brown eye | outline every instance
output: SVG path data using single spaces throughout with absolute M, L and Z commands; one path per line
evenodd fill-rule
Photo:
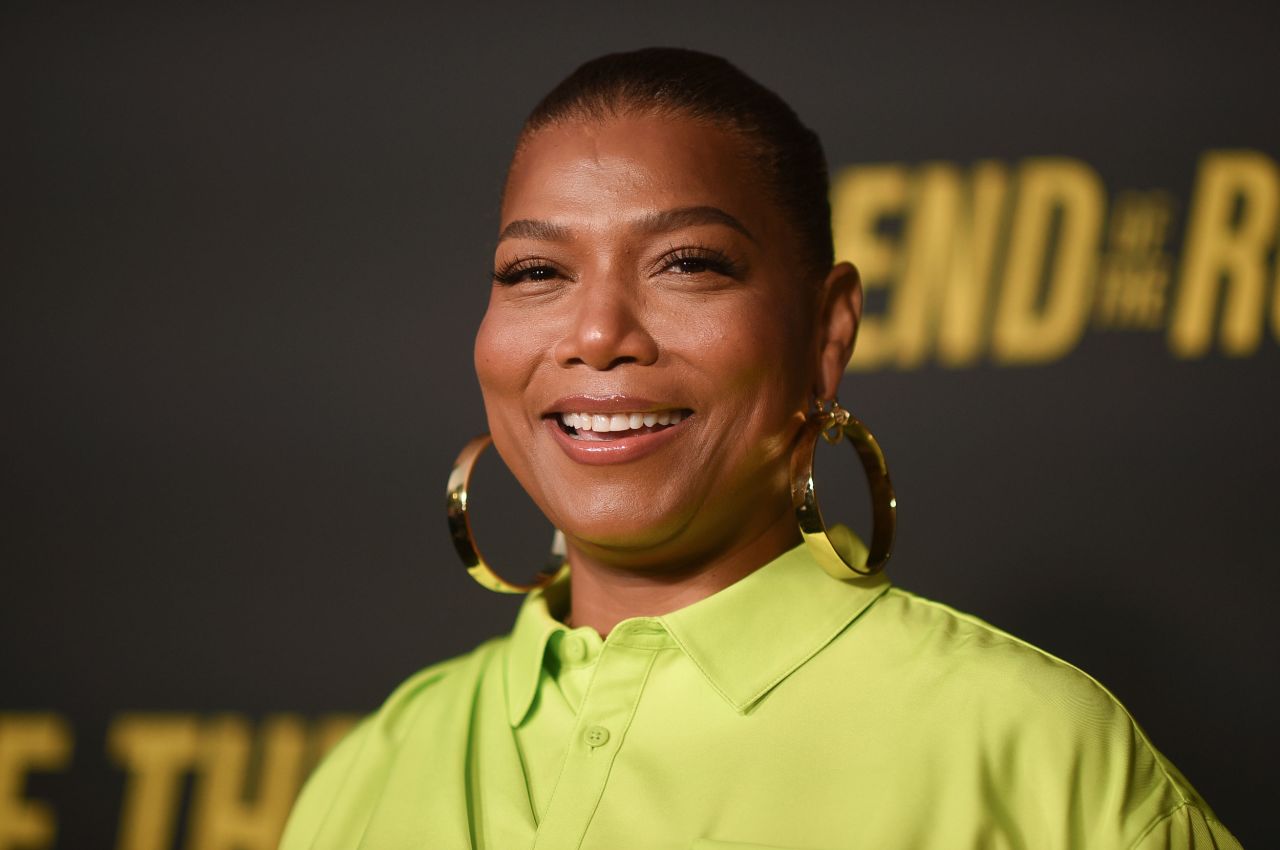
M 524 282 L 539 282 L 553 280 L 560 276 L 560 272 L 552 266 L 540 263 L 528 264 L 517 263 L 497 270 L 493 273 L 493 280 L 497 283 L 503 285 L 513 285 Z
M 683 276 L 700 276 L 709 274 L 730 277 L 738 277 L 740 271 L 733 261 L 720 251 L 708 248 L 692 247 L 681 249 L 669 255 L 664 262 L 664 270 Z
M 710 267 L 707 261 L 700 259 L 682 259 L 677 261 L 673 265 L 678 271 L 684 274 L 697 274 L 707 271 Z

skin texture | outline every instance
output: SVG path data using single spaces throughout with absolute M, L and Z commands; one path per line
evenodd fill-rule
M 496 449 L 539 507 L 565 534 L 572 571 L 571 622 L 606 634 L 622 618 L 660 615 L 695 602 L 733 583 L 800 542 L 789 494 L 789 458 L 813 398 L 832 398 L 852 350 L 861 304 L 861 288 L 853 266 L 839 263 L 821 280 L 806 275 L 799 238 L 758 178 L 743 140 L 729 130 L 679 117 L 635 113 L 610 119 L 555 123 L 523 139 L 507 179 L 491 300 L 475 341 L 475 364 Z M 684 409 L 693 415 L 622 462 L 586 463 L 559 428 L 553 414 L 585 409 L 582 397 L 624 410 Z

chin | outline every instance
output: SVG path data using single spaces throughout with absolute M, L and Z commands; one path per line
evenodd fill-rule
M 570 499 L 559 499 L 545 511 L 550 516 L 558 518 L 557 526 L 570 538 L 585 544 L 615 551 L 633 550 L 637 553 L 660 548 L 678 536 L 688 525 L 695 511 L 689 500 L 675 498 L 675 488 L 640 498 L 635 487 L 598 487 L 579 491 Z

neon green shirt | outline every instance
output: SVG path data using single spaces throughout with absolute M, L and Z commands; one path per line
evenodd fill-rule
M 1187 781 L 1156 751 L 1124 708 L 1099 684 L 1079 670 L 972 617 L 889 586 L 887 579 L 839 580 L 828 576 L 800 545 L 724 591 L 664 616 L 625 619 L 603 640 L 591 628 L 568 629 L 554 617 L 567 608 L 567 580 L 527 597 L 511 634 L 414 675 L 330 754 L 306 785 L 286 829 L 282 850 L 439 848 L 641 850 L 904 848 L 1239 848 Z

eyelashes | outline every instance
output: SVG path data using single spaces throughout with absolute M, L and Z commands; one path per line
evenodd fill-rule
M 722 276 L 737 279 L 742 276 L 743 270 L 740 265 L 722 251 L 706 246 L 688 246 L 673 250 L 662 258 L 658 263 L 662 270 L 671 270 L 683 275 L 696 275 L 709 272 Z
M 745 267 L 721 250 L 703 245 L 689 245 L 671 249 L 654 263 L 651 274 L 672 274 L 683 277 L 698 278 L 711 276 L 740 279 L 745 275 Z M 571 276 L 546 259 L 535 257 L 516 258 L 496 268 L 492 274 L 493 283 L 504 286 L 511 286 L 528 282 L 539 283 L 562 279 L 571 279 Z
M 560 271 L 543 260 L 534 258 L 519 259 L 495 269 L 492 276 L 494 282 L 501 285 L 509 286 L 528 281 L 535 281 L 539 282 L 551 280 L 560 275 Z

